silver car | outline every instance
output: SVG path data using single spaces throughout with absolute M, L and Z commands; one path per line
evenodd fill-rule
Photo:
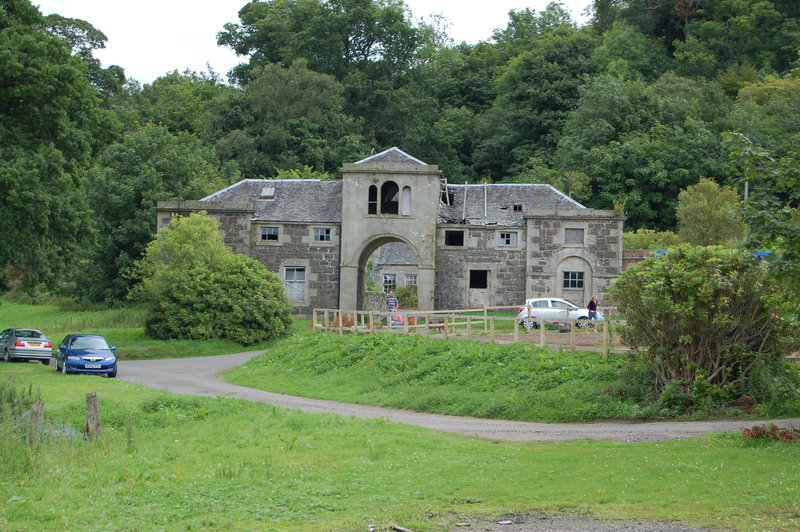
M 4 361 L 9 362 L 19 360 L 34 360 L 39 361 L 43 364 L 48 365 L 52 354 L 52 344 L 42 332 L 34 329 L 16 328 L 9 328 L 0 333 L 0 351 Z
M 571 320 L 588 320 L 588 309 L 585 307 L 580 307 L 573 302 L 562 298 L 548 297 L 543 298 L 535 298 L 526 300 L 525 306 L 519 308 L 518 317 L 522 326 L 526 328 L 538 327 L 538 322 L 533 320 L 544 320 L 550 323 L 568 325 Z M 597 313 L 597 320 L 604 320 L 604 315 L 599 310 Z M 582 324 L 580 322 L 577 326 L 588 326 L 587 321 Z

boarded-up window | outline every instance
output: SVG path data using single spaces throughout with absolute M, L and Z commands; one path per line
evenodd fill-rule
M 565 231 L 565 245 L 584 245 L 584 229 L 567 228 Z

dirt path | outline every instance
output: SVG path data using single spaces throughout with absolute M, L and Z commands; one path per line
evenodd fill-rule
M 118 378 L 152 388 L 178 393 L 213 397 L 222 395 L 263 402 L 285 408 L 296 409 L 311 413 L 328 413 L 365 418 L 382 418 L 389 421 L 494 440 L 523 441 L 555 441 L 575 439 L 587 439 L 634 443 L 695 437 L 709 432 L 738 431 L 756 424 L 773 423 L 780 427 L 800 427 L 800 418 L 767 421 L 735 420 L 691 422 L 650 422 L 646 423 L 606 422 L 583 424 L 550 424 L 461 417 L 422 413 L 363 405 L 297 397 L 262 391 L 227 383 L 216 375 L 220 372 L 243 364 L 262 352 L 246 352 L 236 354 L 197 358 L 139 361 L 120 361 Z

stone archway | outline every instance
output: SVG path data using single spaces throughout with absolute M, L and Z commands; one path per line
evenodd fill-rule
M 417 259 L 416 261 L 419 265 L 419 254 L 415 247 L 411 242 L 393 235 L 384 235 L 377 237 L 366 243 L 358 259 L 358 271 L 357 284 L 358 290 L 356 302 L 356 309 L 361 310 L 365 310 L 366 288 L 367 264 L 373 253 L 383 246 L 393 242 L 400 242 L 409 246 L 413 251 Z

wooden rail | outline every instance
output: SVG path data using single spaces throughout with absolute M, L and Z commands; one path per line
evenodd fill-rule
M 580 326 L 593 327 L 597 324 L 602 330 L 602 351 L 604 356 L 614 349 L 610 329 L 622 320 L 616 320 L 613 324 L 611 319 L 613 307 L 601 308 L 605 316 L 605 320 L 589 322 L 587 320 L 561 319 L 550 320 L 527 318 L 520 319 L 515 316 L 490 316 L 489 311 L 518 312 L 519 306 L 506 306 L 471 309 L 427 311 L 413 311 L 397 310 L 392 312 L 364 311 L 347 311 L 340 309 L 313 309 L 312 318 L 312 328 L 315 332 L 320 331 L 337 332 L 341 337 L 345 332 L 355 334 L 370 334 L 378 332 L 408 335 L 411 334 L 440 335 L 445 339 L 452 337 L 486 340 L 493 344 L 497 341 L 497 322 L 513 321 L 513 342 L 520 341 L 520 325 L 523 321 L 538 325 L 539 337 L 539 345 L 543 347 L 547 345 L 545 335 L 547 324 L 561 324 L 569 327 L 570 340 L 569 347 L 571 351 L 576 351 L 576 334 Z M 532 334 L 534 328 L 529 327 Z

